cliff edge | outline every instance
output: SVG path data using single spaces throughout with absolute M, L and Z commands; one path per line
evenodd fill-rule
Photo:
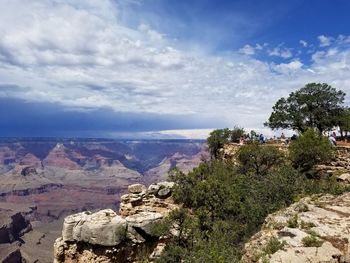
M 54 262 L 59 263 L 102 262 L 106 263 L 111 262 L 121 263 L 126 262 L 132 262 L 146 258 L 151 260 L 157 257 L 165 246 L 166 238 L 155 236 L 152 232 L 152 227 L 163 219 L 173 210 L 179 208 L 174 203 L 171 196 L 172 190 L 174 184 L 170 182 L 161 182 L 156 184 L 151 184 L 148 188 L 141 184 L 136 184 L 128 186 L 128 194 L 122 196 L 121 201 L 119 214 L 110 209 L 103 210 L 93 213 L 87 211 L 72 215 L 65 218 L 61 237 L 56 240 L 54 246 Z

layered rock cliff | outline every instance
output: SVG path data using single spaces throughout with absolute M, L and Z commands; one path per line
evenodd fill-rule
M 339 196 L 326 195 L 320 196 L 315 196 L 304 198 L 287 208 L 270 215 L 266 218 L 265 223 L 260 232 L 254 235 L 251 239 L 245 246 L 245 254 L 242 262 L 251 263 L 255 262 L 286 263 L 350 263 L 350 249 L 349 245 L 350 235 L 350 192 Z
M 128 194 L 122 196 L 121 201 L 119 214 L 110 209 L 103 210 L 93 213 L 87 211 L 69 216 L 65 218 L 63 227 L 62 236 L 55 241 L 54 248 L 54 263 L 107 262 L 131 262 L 142 259 L 151 259 L 157 256 L 165 245 L 166 237 L 159 237 L 154 235 L 152 228 L 164 218 L 173 210 L 179 207 L 172 202 L 171 194 L 173 183 L 167 182 L 160 182 L 162 183 L 152 184 L 147 188 L 141 184 L 136 184 L 128 186 Z

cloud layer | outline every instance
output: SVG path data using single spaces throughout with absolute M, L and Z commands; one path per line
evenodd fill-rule
M 168 116 L 177 116 L 181 123 L 187 115 L 189 121 L 188 128 L 211 128 L 221 125 L 233 126 L 235 124 L 247 127 L 260 127 L 267 118 L 275 101 L 309 82 L 327 82 L 350 94 L 350 59 L 349 36 L 317 36 L 314 46 L 301 39 L 299 46 L 311 55 L 308 61 L 303 60 L 297 50 L 288 47 L 283 43 L 275 47 L 266 44 L 248 43 L 240 49 L 220 55 L 197 49 L 188 49 L 165 34 L 157 31 L 150 26 L 144 23 L 132 27 L 121 21 L 121 10 L 117 3 L 106 0 L 92 1 L 35 0 L 31 1 L 19 0 L 4 0 L 1 5 L 0 14 L 0 97 L 36 103 L 59 104 L 63 111 L 88 112 L 101 110 L 116 113 L 150 114 Z M 275 62 L 268 57 L 279 57 L 283 61 Z M 267 58 L 255 56 L 265 52 Z M 161 129 L 175 129 L 173 125 Z M 199 122 L 193 122 L 194 118 L 204 120 Z M 176 123 L 176 118 L 171 119 Z

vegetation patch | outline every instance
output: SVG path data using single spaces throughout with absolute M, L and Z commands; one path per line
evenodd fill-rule
M 306 229 L 306 230 L 310 229 L 314 227 L 316 227 L 316 226 L 313 222 L 309 222 L 301 221 L 300 225 L 301 229 Z
M 277 237 L 271 237 L 268 242 L 266 246 L 264 247 L 263 251 L 265 255 L 269 255 L 273 254 L 282 249 L 283 249 L 286 244 L 287 244 L 286 241 L 279 241 Z
M 288 219 L 287 224 L 288 227 L 291 228 L 297 228 L 298 226 L 298 216 L 296 213 L 295 215 Z
M 320 240 L 315 234 L 310 234 L 310 235 L 303 238 L 302 241 L 302 242 L 305 247 L 321 247 L 324 242 L 325 241 Z
M 301 204 L 297 206 L 296 210 L 301 213 L 304 212 L 310 211 L 309 210 L 309 208 L 307 204 L 303 203 L 301 203 Z

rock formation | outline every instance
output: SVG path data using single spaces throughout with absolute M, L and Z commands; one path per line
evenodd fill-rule
M 287 208 L 270 215 L 266 219 L 261 231 L 254 235 L 251 239 L 245 246 L 245 254 L 242 261 L 248 263 L 257 262 L 266 262 L 275 263 L 279 262 L 288 263 L 350 263 L 350 249 L 349 245 L 350 235 L 350 192 L 339 196 L 326 195 L 320 196 L 315 196 L 304 198 Z
M 26 217 L 26 213 L 31 213 L 31 210 L 24 212 L 13 211 L 9 209 L 0 209 L 0 261 L 5 263 L 10 262 L 25 262 L 20 249 L 23 235 L 28 232 L 31 231 L 32 227 L 30 221 Z
M 59 263 L 68 262 L 72 263 L 89 262 L 132 262 L 137 259 L 144 258 L 153 258 L 157 257 L 165 246 L 165 237 L 158 237 L 153 234 L 152 228 L 164 218 L 173 210 L 179 207 L 172 202 L 171 193 L 174 184 L 169 182 L 160 182 L 162 183 L 152 184 L 147 188 L 141 184 L 136 184 L 128 186 L 128 194 L 122 196 L 121 201 L 119 215 L 111 209 L 102 210 L 95 213 L 87 212 L 83 212 L 66 217 L 64 221 L 62 236 L 55 241 L 54 248 L 54 262 Z

